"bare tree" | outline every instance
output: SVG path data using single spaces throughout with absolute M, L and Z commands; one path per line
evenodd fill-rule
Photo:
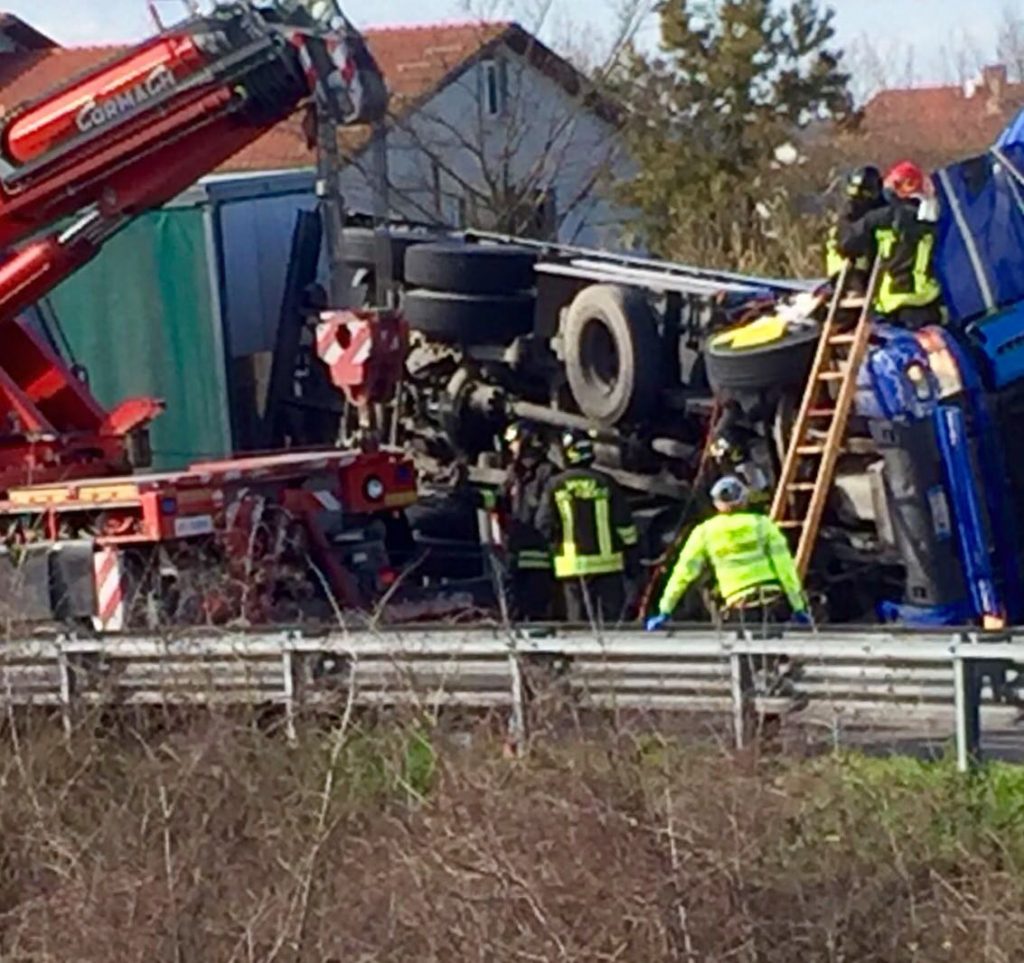
M 965 32 L 958 37 L 954 45 L 943 45 L 939 47 L 936 74 L 946 82 L 969 89 L 981 75 L 983 69 L 990 59 L 971 33 Z
M 1024 14 L 1018 6 L 1006 6 L 1003 11 L 998 30 L 997 51 L 999 61 L 1007 66 L 1010 80 L 1019 83 L 1024 82 Z
M 469 62 L 452 63 L 454 78 L 419 104 L 395 103 L 389 123 L 389 191 L 393 211 L 410 220 L 449 226 L 475 227 L 510 234 L 575 240 L 583 228 L 604 217 L 602 186 L 627 164 L 624 145 L 616 135 L 619 108 L 605 92 L 604 83 L 620 52 L 643 20 L 644 0 L 624 0 L 615 36 L 601 42 L 593 32 L 569 54 L 575 64 L 535 38 L 551 16 L 550 0 L 534 9 L 534 33 L 515 25 L 480 20 L 479 53 Z M 364 149 L 353 154 L 352 164 L 368 176 L 372 160 Z M 564 22 L 559 30 L 567 40 L 572 33 Z M 593 57 L 599 43 L 603 50 L 599 62 Z
M 914 45 L 896 38 L 881 40 L 863 33 L 844 50 L 844 63 L 851 76 L 850 86 L 855 103 L 862 105 L 880 90 L 918 86 L 921 82 Z
M 658 0 L 598 0 L 599 10 L 593 11 L 589 19 L 581 21 L 578 8 L 563 0 L 456 0 L 457 9 L 468 18 L 484 21 L 497 19 L 525 24 L 532 34 L 543 41 L 588 77 L 600 81 L 615 63 L 624 46 L 635 39 L 642 28 L 651 22 Z

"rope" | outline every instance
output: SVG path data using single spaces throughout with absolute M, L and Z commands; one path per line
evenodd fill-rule
M 666 573 L 670 561 L 676 559 L 690 531 L 685 524 L 681 524 L 680 531 L 667 551 L 662 554 L 653 574 L 649 579 L 641 596 L 638 611 L 639 617 L 643 618 L 648 611 L 652 596 Z M 716 398 L 713 406 L 701 456 L 690 493 L 680 517 L 685 520 L 692 508 L 703 481 L 709 460 L 717 425 L 721 417 L 720 404 Z

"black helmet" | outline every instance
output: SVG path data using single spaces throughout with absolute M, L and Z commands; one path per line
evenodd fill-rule
M 524 442 L 535 435 L 535 430 L 527 422 L 521 421 L 516 421 L 509 424 L 504 433 L 503 440 L 506 446 L 510 446 L 515 443 L 520 442 Z
M 881 199 L 883 192 L 883 179 L 880 171 L 876 166 L 868 165 L 852 171 L 847 178 L 845 191 L 848 198 L 864 201 L 875 201 Z
M 577 430 L 567 430 L 562 437 L 562 445 L 567 463 L 574 466 L 585 466 L 593 463 L 595 459 L 595 453 L 593 441 L 593 436 L 589 433 Z
M 711 457 L 718 462 L 730 462 L 737 463 L 743 459 L 743 450 L 733 437 L 723 433 L 715 437 L 711 444 L 709 452 Z
M 745 459 L 748 446 L 755 434 L 743 421 L 743 413 L 737 403 L 729 402 L 726 406 L 716 426 L 709 453 L 715 461 L 738 463 Z
M 744 459 L 747 443 L 750 433 L 745 431 L 730 418 L 726 417 L 722 420 L 717 429 L 710 447 L 711 457 L 720 462 L 725 461 L 739 462 Z
M 510 449 L 514 446 L 519 446 L 519 453 L 540 453 L 543 449 L 543 441 L 535 425 L 521 420 L 510 423 L 504 432 L 503 439 L 506 448 Z

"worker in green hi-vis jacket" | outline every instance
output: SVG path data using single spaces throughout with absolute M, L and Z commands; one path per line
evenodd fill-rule
M 646 629 L 653 632 L 665 625 L 688 587 L 709 567 L 713 570 L 726 622 L 749 624 L 791 620 L 802 623 L 810 622 L 800 577 L 785 538 L 778 526 L 767 516 L 748 509 L 746 486 L 735 476 L 726 476 L 714 484 L 710 494 L 718 514 L 693 529 L 667 582 L 656 614 L 647 620 Z

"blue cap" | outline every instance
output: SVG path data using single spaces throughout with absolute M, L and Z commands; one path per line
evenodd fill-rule
M 747 500 L 748 494 L 747 488 L 739 478 L 729 475 L 721 478 L 715 483 L 710 492 L 712 500 L 717 503 L 732 505 L 742 504 Z

